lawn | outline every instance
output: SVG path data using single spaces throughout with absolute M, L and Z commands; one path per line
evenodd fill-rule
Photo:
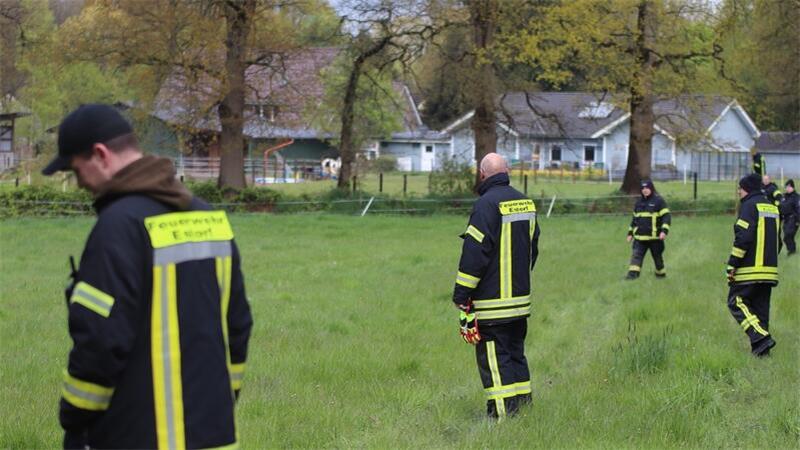
M 675 217 L 665 256 L 669 278 L 657 281 L 648 255 L 639 281 L 623 282 L 630 251 L 624 239 L 629 217 L 560 217 L 542 220 L 541 257 L 534 273 L 534 313 L 530 321 L 527 350 L 532 375 L 534 404 L 518 417 L 498 424 L 483 419 L 484 400 L 472 349 L 457 336 L 457 316 L 449 303 L 466 217 L 439 215 L 409 218 L 304 214 L 300 215 L 236 215 L 231 218 L 242 253 L 248 294 L 256 320 L 243 391 L 237 411 L 243 448 L 329 447 L 408 448 L 666 448 L 798 448 L 800 435 L 800 257 L 780 257 L 782 284 L 773 291 L 771 330 L 778 344 L 769 359 L 752 358 L 744 333 L 727 312 L 723 266 L 731 247 L 732 216 Z M 57 409 L 61 374 L 69 346 L 62 289 L 67 275 L 67 254 L 78 255 L 93 219 L 86 218 L 0 220 L 0 404 L 4 405 L 0 427 L 0 448 L 54 448 L 60 445 Z

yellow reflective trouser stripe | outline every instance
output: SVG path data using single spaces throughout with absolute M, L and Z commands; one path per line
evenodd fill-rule
M 114 303 L 114 298 L 102 291 L 92 286 L 85 282 L 81 281 L 76 284 L 70 299 L 70 303 L 77 303 L 98 314 L 106 318 L 109 316 Z
M 184 417 L 183 412 L 181 358 L 177 305 L 176 264 L 169 264 L 165 266 L 154 265 L 153 270 L 153 295 L 151 319 L 151 350 L 153 370 L 154 402 L 155 406 L 157 441 L 159 449 L 185 449 Z
M 509 318 L 522 316 L 530 314 L 530 305 L 518 308 L 509 309 L 487 310 L 476 310 L 475 313 L 477 319 L 482 320 Z
M 736 257 L 739 258 L 743 258 L 745 255 L 746 251 L 743 249 L 738 248 L 733 246 L 731 254 Z
M 745 317 L 741 324 L 741 325 L 745 331 L 751 326 L 760 334 L 767 336 L 769 333 L 760 326 L 760 322 L 757 317 L 750 312 L 748 308 L 743 302 L 742 298 L 738 295 L 736 298 L 736 304 L 743 313 Z
M 735 225 L 736 225 L 744 229 L 748 229 L 749 227 L 749 223 L 746 221 L 742 219 L 738 219 Z
M 473 300 L 473 305 L 476 310 L 487 309 L 508 306 L 514 306 L 528 304 L 530 303 L 530 296 L 521 296 L 519 297 L 515 297 L 504 299 Z
M 458 271 L 457 274 L 456 283 L 460 285 L 464 286 L 468 288 L 473 288 L 477 287 L 477 286 L 480 281 L 480 279 L 471 275 Z
M 62 397 L 69 403 L 78 408 L 86 410 L 99 411 L 106 410 L 109 406 L 114 389 L 79 379 L 72 376 L 65 370 L 63 374 L 64 382 L 62 389 Z
M 487 396 L 487 400 L 495 400 L 502 399 L 524 394 L 528 394 L 532 393 L 530 381 L 526 381 L 504 386 L 486 388 L 485 392 Z
M 511 223 L 503 223 L 501 232 L 500 255 L 500 297 L 503 298 L 511 297 L 512 293 L 511 266 L 511 232 L 512 228 Z
M 641 267 L 636 265 L 630 265 L 629 267 L 629 271 L 633 271 L 638 272 L 641 270 Z
M 482 243 L 482 242 L 484 238 L 484 234 L 481 232 L 475 227 L 473 225 L 469 225 L 466 230 L 466 234 L 472 236 L 478 243 Z
M 245 363 L 238 364 L 230 364 L 230 372 L 232 387 L 235 391 L 241 389 L 242 382 L 244 374 L 245 367 Z
M 656 269 L 655 272 L 655 274 L 660 275 L 666 274 L 666 270 L 664 269 Z
M 496 355 L 495 345 L 494 341 L 489 341 L 486 343 L 488 364 L 491 372 L 493 387 L 501 387 L 502 385 L 501 377 L 499 371 L 499 366 Z M 502 398 L 495 398 L 496 410 L 499 418 L 505 417 L 506 413 L 504 401 Z

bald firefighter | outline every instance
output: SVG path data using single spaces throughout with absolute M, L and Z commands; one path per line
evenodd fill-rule
M 539 230 L 534 203 L 509 185 L 506 161 L 497 153 L 490 153 L 481 161 L 480 170 L 481 183 L 478 189 L 480 196 L 473 208 L 466 231 L 461 236 L 464 241 L 452 300 L 460 313 L 461 334 L 465 341 L 476 346 L 477 365 L 487 400 L 487 415 L 500 419 L 516 413 L 521 405 L 531 403 L 531 387 L 529 370 L 524 352 L 524 342 L 527 331 L 527 318 L 530 314 L 531 272 L 537 259 Z

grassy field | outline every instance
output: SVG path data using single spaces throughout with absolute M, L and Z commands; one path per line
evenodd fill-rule
M 674 218 L 665 256 L 669 277 L 656 281 L 649 256 L 640 281 L 623 282 L 630 250 L 624 238 L 628 217 L 556 218 L 542 221 L 541 255 L 534 276 L 534 314 L 530 321 L 527 349 L 534 389 L 534 405 L 515 418 L 496 425 L 482 418 L 484 400 L 472 349 L 458 339 L 456 314 L 449 303 L 465 217 L 445 216 L 421 218 L 357 217 L 322 215 L 237 215 L 232 218 L 243 256 L 247 288 L 256 321 L 243 393 L 237 411 L 244 448 L 328 447 L 409 448 L 673 448 L 798 448 L 800 437 L 800 259 L 781 257 L 782 284 L 773 291 L 771 330 L 778 344 L 771 357 L 762 360 L 751 357 L 744 333 L 727 312 L 723 264 L 729 252 L 732 217 Z M 67 219 L 19 219 L 0 222 L 0 361 L 0 448 L 54 448 L 60 445 L 57 409 L 61 374 L 69 347 L 62 290 L 67 273 L 67 254 L 79 254 L 93 220 L 89 218 Z

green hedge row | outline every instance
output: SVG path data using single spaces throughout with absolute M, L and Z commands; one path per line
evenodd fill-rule
M 312 197 L 306 194 L 294 197 L 289 197 L 268 188 L 252 187 L 237 191 L 224 192 L 213 183 L 189 183 L 188 187 L 197 196 L 220 208 L 235 212 L 270 212 L 274 213 L 327 212 L 345 214 L 359 214 L 367 205 L 371 196 L 362 192 L 349 193 L 334 189 L 323 194 Z M 34 185 L 0 190 L 0 217 L 11 217 L 25 215 L 59 215 L 92 214 L 91 196 L 83 190 L 70 190 L 65 192 L 51 187 Z M 440 196 L 414 197 L 376 197 L 370 206 L 369 214 L 412 214 L 423 215 L 437 213 L 451 213 L 466 214 L 470 209 L 476 197 L 462 195 L 461 198 Z M 633 197 L 609 196 L 605 197 L 578 199 L 557 199 L 553 206 L 552 215 L 576 214 L 609 214 L 630 213 L 634 202 Z M 695 214 L 710 213 L 729 213 L 734 211 L 736 206 L 734 201 L 713 198 L 694 200 L 673 200 L 667 199 L 671 210 L 677 213 Z M 542 216 L 549 210 L 551 198 L 534 198 L 539 211 Z

